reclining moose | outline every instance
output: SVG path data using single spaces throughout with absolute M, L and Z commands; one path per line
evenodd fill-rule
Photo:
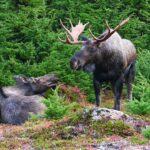
M 94 65 L 93 76 L 93 82 L 95 91 L 96 99 L 96 106 L 100 106 L 100 87 L 103 82 L 110 82 L 112 86 L 112 87 L 115 97 L 114 109 L 119 110 L 120 110 L 120 102 L 123 85 L 123 83 L 125 83 L 127 87 L 127 97 L 130 101 L 132 98 L 132 84 L 134 80 L 135 74 L 136 51 L 136 50 L 132 42 L 126 39 L 121 38 L 121 36 L 117 33 L 117 29 L 118 30 L 129 21 L 129 18 L 128 18 L 124 20 L 118 25 L 113 29 L 110 28 L 107 22 L 106 21 L 107 30 L 98 37 L 97 37 L 90 31 L 91 36 L 92 35 L 93 39 L 89 39 L 85 37 L 84 37 L 82 41 L 78 40 L 79 35 L 83 32 L 85 27 L 88 24 L 84 24 L 84 26 L 80 21 L 77 26 L 73 26 L 72 22 L 70 21 L 71 26 L 71 30 L 68 30 L 65 26 L 61 20 L 60 21 L 60 22 L 62 26 L 65 30 L 67 34 L 66 40 L 62 40 L 59 36 L 59 40 L 64 43 L 69 44 L 81 44 L 83 45 L 80 51 L 78 52 L 71 58 L 70 63 L 71 68 L 75 70 L 82 70 L 80 69 L 86 70 L 86 67 L 90 65 Z
M 46 108 L 46 106 L 40 101 L 44 98 L 45 94 L 44 94 L 48 89 L 53 88 L 57 85 L 58 79 L 55 75 L 51 74 L 46 74 L 48 75 L 41 76 L 36 78 L 32 77 L 19 76 L 15 76 L 14 78 L 16 82 L 16 85 L 14 86 L 4 87 L 0 87 L 0 120 L 3 122 L 11 124 L 20 124 L 25 122 L 29 118 L 30 114 L 37 114 L 41 116 L 43 115 Z

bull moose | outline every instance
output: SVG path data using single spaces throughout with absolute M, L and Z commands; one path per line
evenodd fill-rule
M 71 21 L 70 22 L 71 26 L 71 30 L 68 30 L 65 26 L 61 20 L 60 21 L 61 25 L 65 30 L 67 34 L 66 35 L 66 40 L 62 40 L 59 36 L 59 40 L 64 43 L 69 44 L 81 44 L 83 45 L 80 51 L 78 52 L 71 58 L 70 63 L 71 68 L 75 70 L 80 70 L 83 69 L 84 71 L 88 64 L 89 65 L 93 64 L 94 65 L 93 76 L 93 81 L 96 99 L 96 106 L 100 106 L 100 96 L 99 98 L 101 84 L 104 82 L 110 82 L 114 93 L 115 97 L 114 109 L 119 110 L 120 110 L 120 102 L 123 85 L 123 83 L 125 83 L 127 87 L 127 97 L 130 101 L 132 98 L 132 84 L 134 80 L 135 74 L 136 51 L 135 47 L 132 42 L 126 39 L 121 38 L 121 37 L 117 32 L 119 29 L 129 21 L 129 17 L 121 22 L 113 29 L 110 28 L 107 22 L 106 21 L 107 30 L 104 32 L 98 37 L 97 37 L 89 30 L 93 38 L 89 39 L 85 37 L 80 42 L 78 39 L 80 35 L 84 30 L 84 29 L 87 24 L 83 24 L 79 21 L 78 25 L 74 26 L 73 25 Z

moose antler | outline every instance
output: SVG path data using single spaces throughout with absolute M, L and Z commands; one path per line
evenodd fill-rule
M 129 21 L 129 18 L 128 18 L 124 20 L 120 23 L 118 23 L 120 24 L 116 26 L 114 30 L 111 30 L 106 20 L 106 23 L 105 21 L 108 31 L 108 32 L 104 37 L 100 38 L 96 37 L 89 28 L 90 33 L 95 41 L 96 42 L 102 42 L 106 40 L 113 34 L 118 30 Z
M 78 41 L 78 39 L 80 35 L 84 30 L 85 26 L 89 23 L 83 24 L 79 21 L 79 23 L 75 26 L 74 27 L 72 23 L 70 19 L 69 21 L 71 25 L 71 29 L 69 30 L 65 27 L 62 21 L 60 19 L 61 26 L 65 29 L 66 33 L 66 40 L 63 40 L 59 37 L 58 37 L 61 42 L 69 44 L 81 44 L 84 42 L 82 41 Z

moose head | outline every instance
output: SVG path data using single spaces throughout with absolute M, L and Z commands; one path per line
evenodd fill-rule
M 81 69 L 85 70 L 90 67 L 90 69 L 93 68 L 91 69 L 95 68 L 89 64 L 96 64 L 100 59 L 99 60 L 101 53 L 100 48 L 100 44 L 107 40 L 108 39 L 118 30 L 129 21 L 129 18 L 128 18 L 124 20 L 118 25 L 113 29 L 111 29 L 106 21 L 107 30 L 99 37 L 97 37 L 93 34 L 91 30 L 89 30 L 89 31 L 93 38 L 91 39 L 89 39 L 85 37 L 80 42 L 78 39 L 81 34 L 84 30 L 86 26 L 89 23 L 83 24 L 79 21 L 79 23 L 75 26 L 74 27 L 70 19 L 71 28 L 70 30 L 66 28 L 62 21 L 60 19 L 61 26 L 65 29 L 66 33 L 66 40 L 62 40 L 59 36 L 59 40 L 64 43 L 67 44 L 82 44 L 82 47 L 80 51 L 78 52 L 71 58 L 70 63 L 71 68 L 75 70 L 79 70 Z

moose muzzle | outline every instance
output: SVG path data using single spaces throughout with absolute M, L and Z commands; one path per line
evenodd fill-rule
M 70 61 L 70 67 L 75 70 L 78 70 L 82 68 L 80 61 L 80 60 L 75 57 L 73 57 Z

